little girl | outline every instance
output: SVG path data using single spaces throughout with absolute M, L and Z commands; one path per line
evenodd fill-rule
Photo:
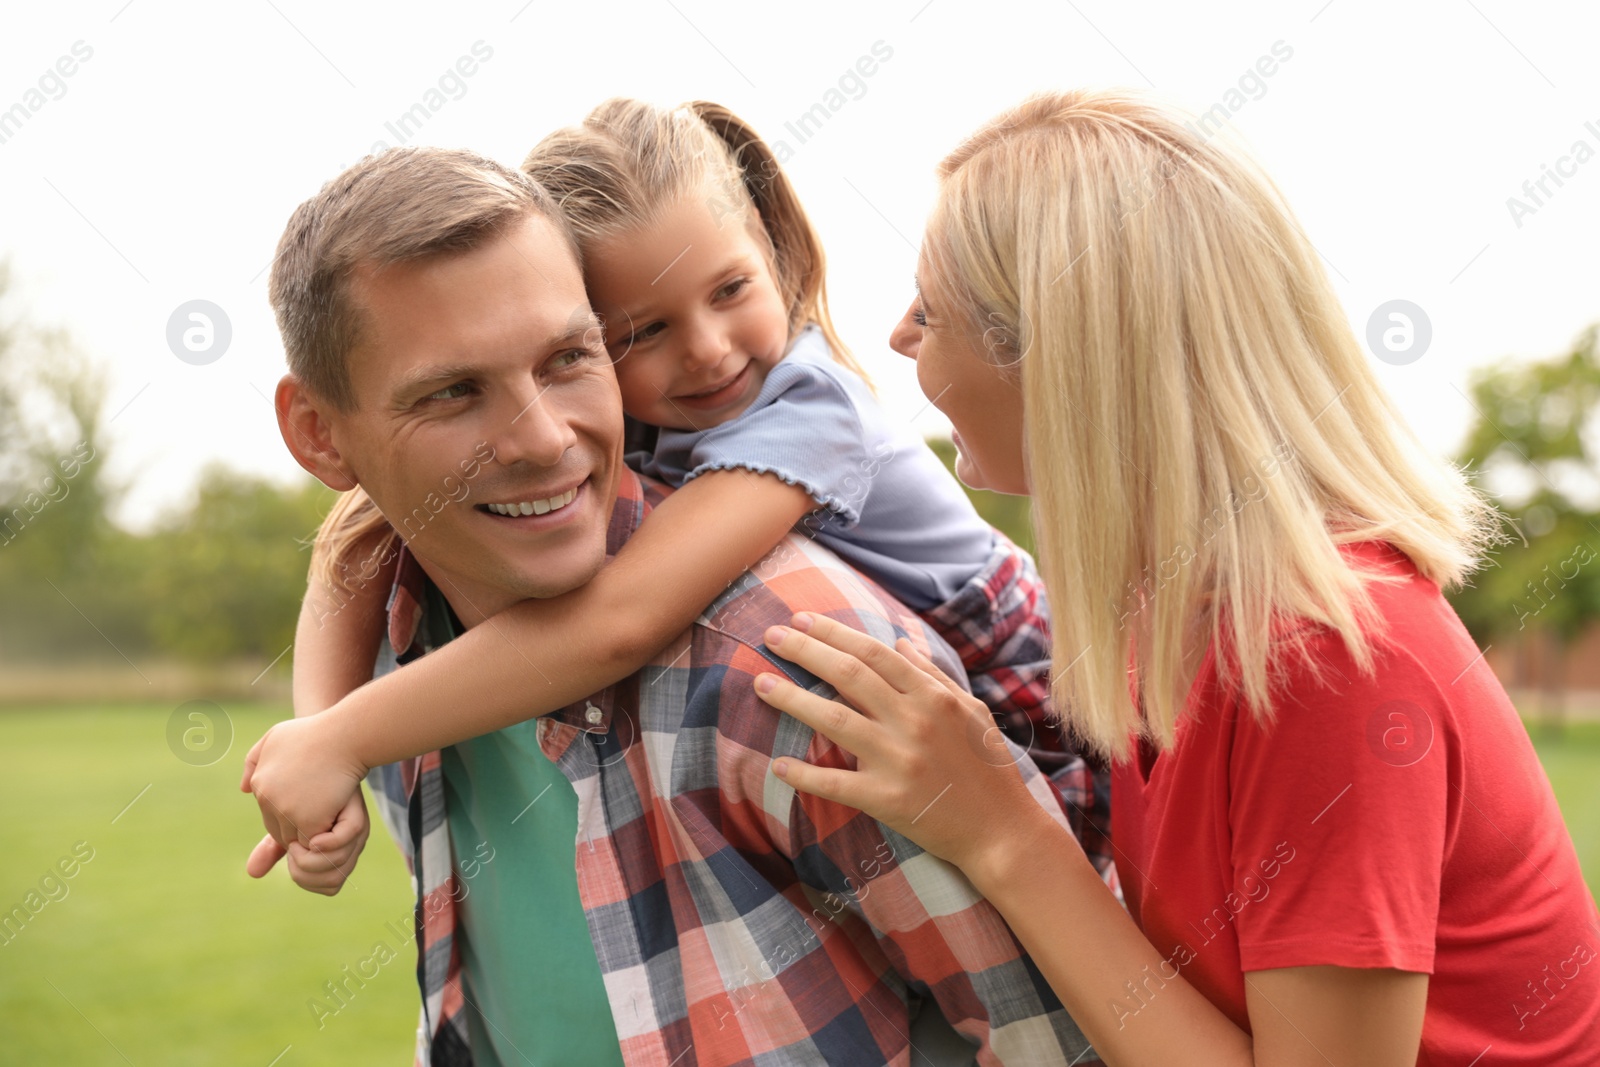
M 337 705 L 316 719 L 341 726 L 289 747 L 271 733 L 249 754 L 245 781 L 274 761 L 274 791 L 287 839 L 327 828 L 369 767 L 418 755 L 566 707 L 642 669 L 731 582 L 775 549 L 792 528 L 820 541 L 926 619 L 960 654 L 975 694 L 993 710 L 1002 728 L 1057 779 L 1075 827 L 1092 799 L 1092 779 L 1049 715 L 1049 622 L 1042 584 L 1029 556 L 985 523 L 927 445 L 884 413 L 829 320 L 820 242 L 771 151 L 744 123 L 719 105 L 697 102 L 669 112 L 635 100 L 615 99 L 534 147 L 522 168 L 552 193 L 578 237 L 589 296 L 605 332 L 632 438 L 650 448 L 628 457 L 642 473 L 678 487 L 590 583 L 558 598 L 523 601 L 410 665 L 367 685 L 384 631 L 384 599 L 401 539 L 359 489 L 346 494 L 323 524 L 296 641 L 295 702 L 300 715 Z M 487 508 L 506 523 L 564 506 L 560 498 Z

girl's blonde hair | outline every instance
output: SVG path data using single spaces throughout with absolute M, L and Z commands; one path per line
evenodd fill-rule
M 1143 94 L 1114 90 L 1041 94 L 996 117 L 945 158 L 938 169 L 942 189 L 924 243 L 924 292 L 951 305 L 975 345 L 1014 377 L 1023 394 L 1025 451 L 1041 570 L 1053 602 L 1054 702 L 1083 740 L 1105 755 L 1124 757 L 1134 735 L 1170 747 L 1196 663 L 1184 655 L 1211 641 L 1222 682 L 1237 689 L 1260 722 L 1270 722 L 1276 680 L 1292 662 L 1310 666 L 1304 651 L 1316 623 L 1337 633 L 1362 670 L 1373 666 L 1368 638 L 1379 623 L 1362 575 L 1342 558 L 1338 545 L 1371 540 L 1390 542 L 1442 587 L 1463 581 L 1493 535 L 1492 510 L 1458 472 L 1426 456 L 1379 386 L 1309 241 L 1273 183 L 1239 150 L 1201 135 L 1182 113 Z
M 749 228 L 764 243 L 776 285 L 786 304 L 790 340 L 809 322 L 818 325 L 836 361 L 872 383 L 840 338 L 829 315 L 822 244 L 773 152 L 745 122 L 718 104 L 698 100 L 671 110 L 633 99 L 612 98 L 595 107 L 580 125 L 556 131 L 539 142 L 522 164 L 522 172 L 552 196 L 560 210 L 563 231 L 575 235 L 580 257 L 587 257 L 596 243 L 658 222 L 663 213 L 686 198 L 701 198 L 719 225 L 726 217 Z M 314 543 L 310 577 L 334 595 L 355 590 L 398 548 L 399 536 L 362 489 L 344 492 L 320 527 Z M 630 447 L 648 443 L 648 429 L 628 419 Z
M 689 198 L 702 201 L 719 225 L 726 218 L 747 226 L 765 245 L 777 286 L 786 303 L 791 340 L 808 322 L 818 325 L 837 361 L 865 379 L 865 372 L 836 333 L 828 308 L 823 247 L 792 186 L 769 146 L 743 121 L 722 105 L 698 100 L 670 110 L 630 98 L 613 98 L 597 106 L 579 125 L 554 132 L 540 141 L 524 160 L 522 170 L 553 194 L 586 257 L 597 243 L 656 224 L 667 210 Z

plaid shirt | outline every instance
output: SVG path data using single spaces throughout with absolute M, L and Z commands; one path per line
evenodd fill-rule
M 783 755 L 834 767 L 854 766 L 853 756 L 754 697 L 753 676 L 774 670 L 831 697 L 825 683 L 764 649 L 763 631 L 801 609 L 823 612 L 889 642 L 904 635 L 949 672 L 959 666 L 950 650 L 915 616 L 824 549 L 793 535 L 721 595 L 654 663 L 623 682 L 540 720 L 538 743 L 576 789 L 578 807 L 576 880 L 626 1063 L 658 1067 L 806 1064 L 910 1064 L 910 1004 L 929 999 L 978 1049 L 979 1064 L 1067 1064 L 1091 1059 L 1086 1040 L 1002 920 L 957 870 L 860 812 L 796 791 L 770 773 L 771 760 Z M 416 1063 L 441 1067 L 470 1064 L 455 906 L 464 893 L 451 853 L 439 752 L 374 770 L 368 781 L 414 875 L 422 1010 Z M 422 623 L 425 577 L 413 558 L 403 553 L 390 604 L 388 645 L 404 663 L 444 640 Z M 608 533 L 608 554 L 614 554 L 668 490 L 624 470 Z M 1020 751 L 1018 765 L 1035 799 L 1065 824 L 1056 792 Z M 387 649 L 377 673 L 397 662 Z
M 1110 768 L 1102 761 L 1089 762 L 1052 708 L 1050 689 L 1051 669 L 1050 611 L 1043 582 L 1030 555 L 997 531 L 996 543 L 986 564 L 949 599 L 922 616 L 961 659 L 972 693 L 989 707 L 1003 733 L 1025 750 L 1055 788 L 1075 835 L 1104 881 L 1121 900 L 1110 835 Z

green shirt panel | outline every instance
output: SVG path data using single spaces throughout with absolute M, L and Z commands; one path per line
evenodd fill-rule
M 446 810 L 457 876 L 463 887 L 458 926 L 470 1043 L 478 1067 L 522 1064 L 623 1066 L 613 1018 L 577 888 L 575 872 L 577 797 L 569 781 L 538 747 L 536 719 L 441 750 Z

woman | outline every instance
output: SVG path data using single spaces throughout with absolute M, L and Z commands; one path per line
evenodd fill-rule
M 1309 243 L 1271 182 L 1236 151 L 1198 135 L 1179 114 L 1131 93 L 1041 95 L 994 119 L 947 158 L 919 264 L 919 297 L 891 339 L 955 427 L 967 484 L 1033 496 L 1041 566 L 1054 606 L 1055 703 L 1077 735 L 1115 761 L 1112 829 L 1129 910 L 1121 909 L 1072 840 L 1030 809 L 1017 777 L 989 745 L 983 708 L 902 643 L 894 651 L 828 618 L 801 616 L 768 635 L 771 648 L 833 684 L 862 714 L 768 674 L 755 683 L 765 699 L 856 753 L 857 770 L 778 760 L 773 770 L 795 788 L 858 806 L 959 867 L 1006 917 L 1105 1060 L 1113 1064 L 1592 1064 L 1600 1061 L 1600 925 L 1555 801 L 1515 711 L 1438 589 L 1464 580 L 1490 536 L 1492 512 L 1455 472 L 1427 460 L 1380 390 Z

